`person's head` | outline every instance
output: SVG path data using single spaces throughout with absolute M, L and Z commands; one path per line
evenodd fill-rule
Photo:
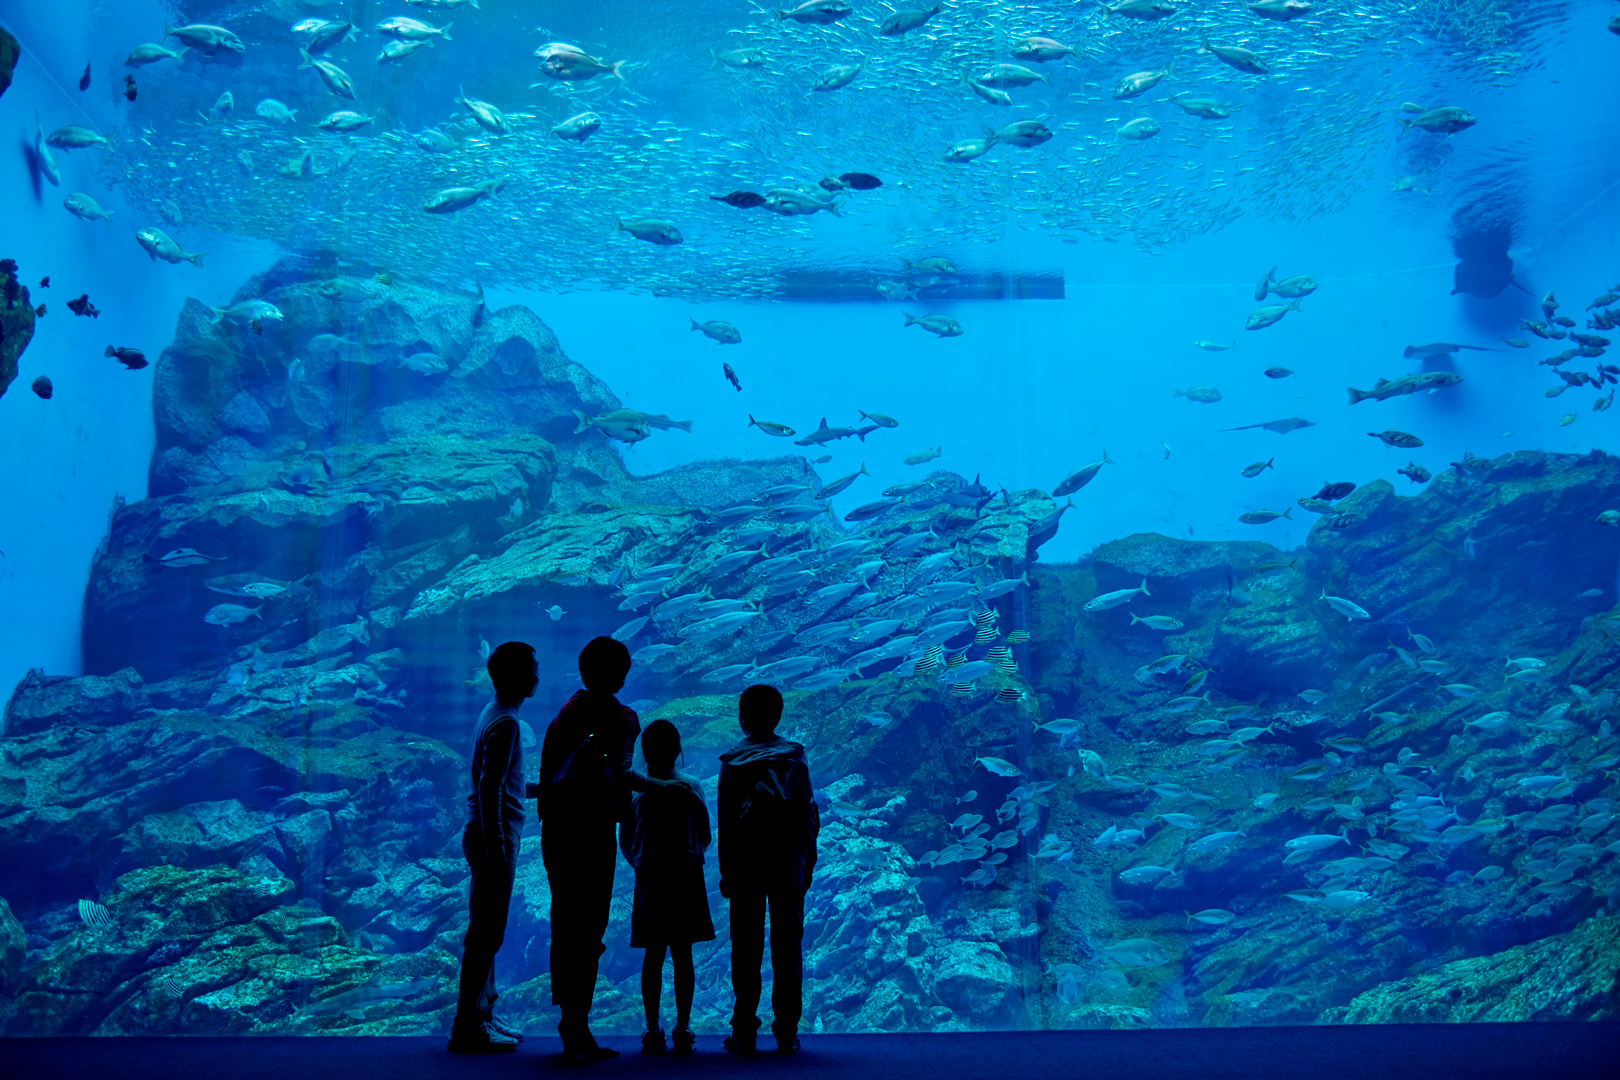
M 768 736 L 774 733 L 783 712 L 783 697 L 773 686 L 757 684 L 747 688 L 739 698 L 739 720 L 745 734 L 749 736 Z
M 648 768 L 655 771 L 663 771 L 672 768 L 682 751 L 680 732 L 669 720 L 659 719 L 651 722 L 643 731 L 641 737 L 642 752 Z
M 622 688 L 631 667 L 631 659 L 629 651 L 625 644 L 611 637 L 601 636 L 593 639 L 586 644 L 579 655 L 578 664 L 581 678 L 587 690 L 615 693 Z
M 496 697 L 501 701 L 514 704 L 533 696 L 539 682 L 537 662 L 533 647 L 526 643 L 509 640 L 495 648 L 488 657 L 486 668 L 494 686 Z

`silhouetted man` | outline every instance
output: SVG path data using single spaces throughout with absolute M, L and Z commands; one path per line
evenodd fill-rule
M 465 936 L 458 1002 L 448 1048 L 457 1053 L 485 1053 L 515 1050 L 523 1035 L 492 1015 L 497 995 L 494 978 L 494 958 L 504 939 L 524 812 L 523 801 L 525 792 L 521 735 L 517 714 L 522 701 L 532 696 L 539 682 L 534 648 L 522 642 L 505 642 L 488 657 L 487 667 L 496 697 L 484 707 L 474 737 L 471 758 L 471 790 L 462 845 L 471 870 L 469 923 Z
M 745 739 L 721 755 L 718 796 L 720 892 L 729 899 L 733 989 L 736 997 L 731 1036 L 724 1040 L 725 1049 L 744 1054 L 755 1053 L 767 908 L 770 921 L 773 1029 L 779 1054 L 798 1051 L 797 1027 L 802 1013 L 803 901 L 812 879 L 820 823 L 803 746 L 774 734 L 784 708 L 781 693 L 766 684 L 747 687 L 739 701 L 739 720 Z
M 677 782 L 652 779 L 631 769 L 632 750 L 640 730 L 639 716 L 615 698 L 632 666 L 627 646 L 611 637 L 592 639 L 579 654 L 579 672 L 585 688 L 572 696 L 547 728 L 542 753 L 536 810 L 543 822 L 542 851 L 551 890 L 551 1000 L 562 1010 L 558 1028 L 565 1058 L 584 1057 L 590 1060 L 618 1056 L 618 1052 L 598 1045 L 587 1026 L 608 917 L 617 852 L 615 825 L 628 817 L 630 793 L 671 787 Z

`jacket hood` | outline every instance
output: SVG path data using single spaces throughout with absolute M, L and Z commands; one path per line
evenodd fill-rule
M 746 739 L 720 755 L 721 762 L 730 765 L 739 765 L 762 761 L 785 759 L 795 759 L 804 762 L 804 748 L 801 744 L 782 738 L 776 738 L 769 742 L 757 742 Z

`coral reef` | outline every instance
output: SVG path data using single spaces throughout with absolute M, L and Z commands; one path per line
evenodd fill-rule
M 17 376 L 19 358 L 32 339 L 36 318 L 28 288 L 20 283 L 17 277 L 17 267 L 14 260 L 4 258 L 0 263 L 0 396 L 4 393 Z M 16 41 L 0 29 L 0 70 L 9 75 L 9 68 L 4 64 L 5 42 L 8 38 L 14 50 Z M 0 84 L 1 93 L 5 84 Z

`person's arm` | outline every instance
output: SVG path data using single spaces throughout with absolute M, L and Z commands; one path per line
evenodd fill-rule
M 613 775 L 615 786 L 622 786 L 633 792 L 643 792 L 658 791 L 676 787 L 691 787 L 678 780 L 666 780 L 650 777 L 634 769 L 632 763 L 633 749 L 637 733 L 632 723 L 626 723 L 623 736 L 607 753 L 607 765 Z
M 480 830 L 484 836 L 486 865 L 493 861 L 504 864 L 507 860 L 505 836 L 501 823 L 501 806 L 505 779 L 514 757 L 519 751 L 519 729 L 514 717 L 502 717 L 487 727 L 484 736 L 483 769 L 477 784 L 477 801 Z
M 728 855 L 728 842 L 734 840 L 736 816 L 736 795 L 732 789 L 734 782 L 728 775 L 731 766 L 722 763 L 719 776 L 717 801 L 718 819 L 718 837 L 717 852 L 720 875 L 719 889 L 722 897 L 730 898 L 730 887 L 727 877 Z

